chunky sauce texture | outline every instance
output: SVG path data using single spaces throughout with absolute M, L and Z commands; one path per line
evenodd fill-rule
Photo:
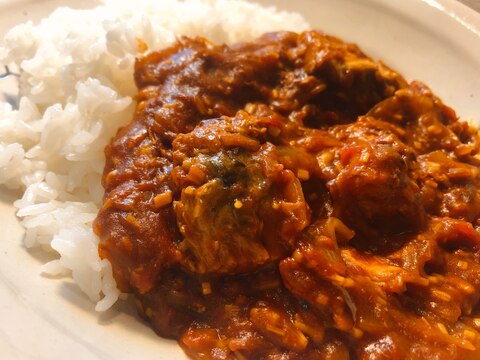
M 139 90 L 134 120 L 119 131 L 105 151 L 107 160 L 103 180 L 106 197 L 93 227 L 100 238 L 99 254 L 111 262 L 119 289 L 135 294 L 139 311 L 160 336 L 177 339 L 186 354 L 195 359 L 480 359 L 480 174 L 480 143 L 478 131 L 461 120 L 424 85 L 417 82 L 408 83 L 401 75 L 364 55 L 356 46 L 315 31 L 298 34 L 285 32 L 266 34 L 253 42 L 221 47 L 200 38 L 183 38 L 170 48 L 146 55 L 136 62 L 135 79 Z

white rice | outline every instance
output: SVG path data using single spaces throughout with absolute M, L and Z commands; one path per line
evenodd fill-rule
M 206 37 L 217 43 L 229 43 L 252 39 L 267 31 L 284 30 L 301 31 L 308 28 L 308 24 L 297 14 L 281 12 L 255 4 L 236 0 L 123 0 L 106 0 L 96 8 L 89 10 L 58 9 L 38 25 L 28 23 L 17 26 L 8 32 L 0 49 L 0 65 L 15 66 L 21 73 L 21 97 L 17 111 L 8 102 L 0 102 L 0 183 L 11 189 L 22 189 L 23 197 L 14 203 L 26 232 L 24 242 L 26 247 L 42 246 L 46 249 L 58 252 L 59 258 L 44 265 L 42 271 L 52 275 L 71 275 L 80 288 L 96 305 L 95 310 L 102 311 L 112 306 L 120 295 L 113 278 L 109 261 L 99 259 L 97 251 L 98 238 L 92 232 L 92 224 L 102 200 L 101 177 L 104 165 L 103 149 L 118 128 L 131 120 L 134 104 L 131 97 L 137 92 L 133 80 L 133 65 L 138 52 L 137 38 L 141 39 L 153 50 L 162 48 L 172 43 L 178 35 L 196 35 Z

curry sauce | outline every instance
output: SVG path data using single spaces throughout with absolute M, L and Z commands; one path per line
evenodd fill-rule
M 463 122 L 422 83 L 406 81 L 401 75 L 367 56 L 354 45 L 316 31 L 298 34 L 285 32 L 267 34 L 252 42 L 220 47 L 200 38 L 182 38 L 169 48 L 142 56 L 135 65 L 135 78 L 139 91 L 134 119 L 119 131 L 105 151 L 104 202 L 93 227 L 100 238 L 99 254 L 111 262 L 117 285 L 124 292 L 134 292 L 140 313 L 160 336 L 177 339 L 188 356 L 199 359 L 480 359 L 480 220 L 480 139 L 477 129 Z

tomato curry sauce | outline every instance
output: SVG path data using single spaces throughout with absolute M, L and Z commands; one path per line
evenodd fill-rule
M 139 312 L 160 336 L 177 339 L 188 356 L 198 359 L 480 359 L 480 222 L 480 145 L 478 130 L 462 121 L 422 83 L 408 83 L 400 74 L 362 54 L 358 47 L 314 30 L 300 34 L 281 32 L 267 34 L 252 42 L 220 47 L 200 38 L 183 38 L 170 48 L 145 55 L 136 62 L 137 106 L 132 122 L 120 129 L 107 148 L 103 182 L 106 197 L 93 227 L 100 238 L 99 254 L 111 262 L 119 290 L 135 293 Z

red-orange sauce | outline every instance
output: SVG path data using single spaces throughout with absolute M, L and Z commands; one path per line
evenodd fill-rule
M 480 142 L 477 130 L 462 121 L 423 84 L 406 82 L 401 75 L 364 55 L 356 46 L 312 30 L 301 34 L 283 32 L 267 34 L 252 42 L 218 47 L 201 38 L 183 38 L 170 48 L 144 56 L 136 62 L 135 78 L 139 91 L 134 119 L 117 133 L 105 151 L 107 159 L 103 181 L 105 198 L 94 227 L 100 238 L 99 254 L 111 262 L 119 289 L 136 294 L 139 311 L 159 335 L 177 339 L 190 358 L 201 359 L 480 359 L 480 317 L 478 305 L 480 294 L 480 177 Z

